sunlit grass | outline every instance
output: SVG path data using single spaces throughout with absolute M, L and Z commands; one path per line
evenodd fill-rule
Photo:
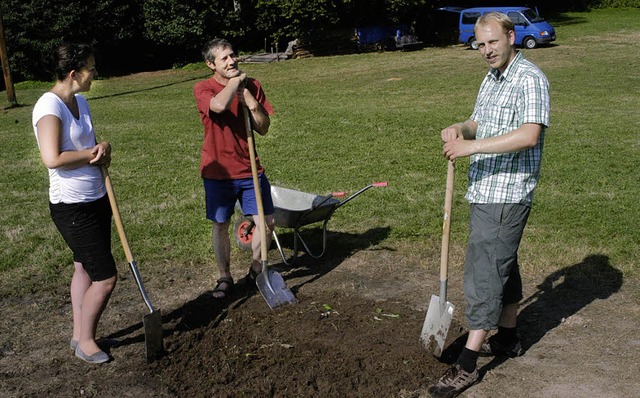
M 336 212 L 329 225 L 330 230 L 359 235 L 373 228 L 388 228 L 389 233 L 379 245 L 417 252 L 440 239 L 446 164 L 441 154 L 440 129 L 469 116 L 486 66 L 477 53 L 461 45 L 410 52 L 390 52 L 304 59 L 267 64 L 243 64 L 245 72 L 261 81 L 276 110 L 269 135 L 257 138 L 258 151 L 273 184 L 320 194 L 341 191 L 351 193 L 375 181 L 388 181 L 388 188 L 370 190 Z M 640 243 L 636 170 L 639 158 L 640 107 L 638 57 L 640 46 L 639 9 L 565 14 L 556 23 L 559 38 L 554 46 L 525 51 L 525 56 L 540 66 L 551 81 L 552 117 L 546 140 L 541 181 L 522 247 L 521 259 L 525 271 L 547 273 L 559 267 L 575 264 L 592 253 L 608 256 L 612 265 L 630 276 L 636 274 Z M 175 269 L 214 262 L 210 246 L 210 223 L 205 220 L 202 183 L 198 173 L 202 131 L 192 92 L 194 83 L 211 75 L 205 65 L 190 65 L 185 68 L 95 81 L 88 96 L 99 137 L 113 144 L 112 176 L 130 242 L 142 268 L 160 264 Z M 31 125 L 31 110 L 38 97 L 50 87 L 50 83 L 24 82 L 15 86 L 21 107 L 3 110 L 0 119 L 1 210 L 0 295 L 50 287 L 68 280 L 57 275 L 70 273 L 71 256 L 50 221 L 47 205 L 47 176 L 39 158 Z M 466 161 L 458 161 L 451 241 L 459 253 L 466 240 L 468 206 L 463 196 L 466 186 Z M 120 263 L 124 261 L 114 232 L 114 251 Z

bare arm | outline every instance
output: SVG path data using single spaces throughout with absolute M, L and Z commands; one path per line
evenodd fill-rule
M 461 123 L 457 123 L 450 126 L 446 128 L 441 131 L 441 137 L 444 142 L 452 141 L 459 138 L 462 139 L 471 140 L 475 139 L 477 130 L 477 123 L 472 120 L 468 120 Z
M 270 119 L 268 114 L 264 113 L 259 103 L 256 99 L 245 86 L 247 75 L 241 72 L 238 76 L 230 79 L 224 89 L 215 96 L 211 98 L 209 107 L 212 112 L 221 113 L 227 110 L 236 95 L 242 106 L 246 106 L 250 110 L 251 125 L 256 132 L 261 135 L 265 135 L 268 131 L 270 124 Z
M 472 138 L 458 136 L 458 138 L 446 141 L 443 148 L 443 152 L 446 157 L 451 160 L 460 157 L 468 156 L 479 153 L 492 154 L 517 152 L 518 151 L 534 147 L 538 142 L 542 129 L 542 125 L 531 123 L 525 123 L 518 128 L 503 135 L 477 140 L 475 138 L 475 131 L 477 131 L 477 125 Z
M 111 149 L 110 144 L 106 142 L 102 142 L 89 149 L 74 151 L 60 151 L 60 146 L 62 126 L 62 121 L 57 117 L 52 115 L 48 115 L 41 118 L 36 124 L 41 157 L 44 165 L 48 168 L 53 169 L 57 168 L 72 169 L 85 165 L 90 164 L 109 166 Z
M 218 94 L 211 98 L 209 105 L 210 110 L 216 113 L 221 113 L 227 110 L 231 103 L 234 97 L 237 95 L 239 88 L 243 87 L 246 78 L 246 74 L 242 73 L 237 76 L 229 79 L 225 87 Z
M 245 88 L 242 93 L 240 102 L 249 109 L 250 113 L 251 121 L 252 128 L 259 134 L 264 136 L 268 132 L 270 125 L 270 119 L 269 115 L 263 112 L 262 108 L 258 102 L 252 94 Z

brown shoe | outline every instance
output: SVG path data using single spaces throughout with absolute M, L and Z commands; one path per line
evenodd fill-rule
M 457 364 L 455 364 L 446 371 L 436 384 L 429 388 L 428 393 L 434 398 L 448 398 L 455 397 L 471 386 L 475 384 L 481 379 L 477 368 L 471 373 L 465 371 Z

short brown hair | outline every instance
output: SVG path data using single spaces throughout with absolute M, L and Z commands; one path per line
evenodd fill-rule
M 495 21 L 503 28 L 504 34 L 510 31 L 514 31 L 515 27 L 513 21 L 505 14 L 501 12 L 488 12 L 478 18 L 474 26 L 474 34 L 478 27 L 486 25 L 489 21 Z
M 205 61 L 209 61 L 215 64 L 215 51 L 220 48 L 224 49 L 225 48 L 233 48 L 229 41 L 225 39 L 219 38 L 215 38 L 211 40 L 203 47 L 202 54 Z

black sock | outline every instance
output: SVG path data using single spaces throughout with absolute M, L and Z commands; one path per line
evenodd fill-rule
M 517 339 L 516 328 L 510 328 L 499 326 L 498 331 L 496 338 L 499 342 L 506 346 L 509 346 L 515 343 Z
M 457 360 L 457 362 L 466 372 L 470 373 L 475 370 L 477 364 L 477 360 L 479 356 L 479 352 L 471 350 L 465 347 L 464 346 L 463 350 Z

